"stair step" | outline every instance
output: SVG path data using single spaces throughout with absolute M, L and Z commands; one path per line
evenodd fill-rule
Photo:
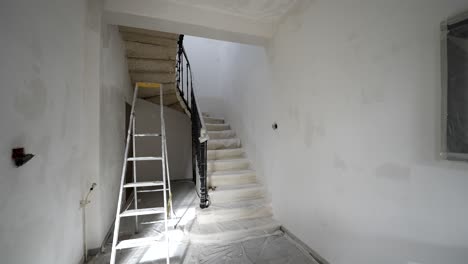
M 205 124 L 208 131 L 217 131 L 230 130 L 230 126 L 227 124 Z
M 144 82 L 156 82 L 165 84 L 174 82 L 176 78 L 174 73 L 163 73 L 143 72 L 130 72 L 130 76 L 133 81 Z
M 132 58 L 128 58 L 127 60 L 129 73 L 130 72 L 167 72 L 167 73 L 176 71 L 175 70 L 176 62 L 173 60 L 144 59 Z
M 126 55 L 131 58 L 148 59 L 175 60 L 177 52 L 177 47 L 168 47 L 142 43 L 130 41 L 125 41 Z
M 217 222 L 221 222 L 245 219 L 268 217 L 272 217 L 272 212 L 271 203 L 265 199 L 257 199 L 253 200 L 241 201 L 226 203 L 221 203 L 216 205 L 212 205 L 208 208 L 204 209 L 197 208 L 197 219 L 200 224 L 205 224 Z
M 226 149 L 212 150 L 208 150 L 207 152 L 208 156 L 208 160 L 220 160 L 224 159 L 243 158 L 244 156 L 244 150 L 241 148 L 235 148 L 233 149 Z
M 216 243 L 234 241 L 242 239 L 259 237 L 268 234 L 272 234 L 280 230 L 281 225 L 276 221 L 270 217 L 263 218 L 259 218 L 240 220 L 220 222 L 221 223 L 213 223 L 203 224 L 196 221 L 189 232 L 190 240 L 191 242 L 204 243 Z
M 218 139 L 208 140 L 208 150 L 228 149 L 233 149 L 240 148 L 241 146 L 241 144 L 240 139 L 236 138 L 231 138 L 233 139 Z
M 256 175 L 255 171 L 251 170 L 238 170 L 234 171 L 218 171 L 208 174 L 208 182 L 211 187 L 215 186 L 238 185 L 251 184 L 256 183 Z
M 123 186 L 125 188 L 129 188 L 138 187 L 136 188 L 143 187 L 162 186 L 165 184 L 161 181 L 151 181 L 149 182 L 144 182 L 128 183 Z
M 158 160 L 162 160 L 162 157 L 133 157 L 131 158 L 127 158 L 128 161 L 147 161 Z
M 123 240 L 118 243 L 116 247 L 117 250 L 132 248 L 139 247 L 144 247 L 154 245 L 161 243 L 164 243 L 159 241 L 162 238 L 158 237 L 144 237 L 146 238 L 141 238 L 133 239 Z
M 147 137 L 152 136 L 157 137 L 161 136 L 161 134 L 155 133 L 143 133 L 141 134 L 134 134 L 135 137 Z
M 243 170 L 248 169 L 250 164 L 248 159 L 245 159 L 241 158 L 239 159 L 235 159 L 215 160 L 209 160 L 207 163 L 207 171 L 211 172 L 216 171 L 224 171 Z
M 156 207 L 154 208 L 133 209 L 130 209 L 125 211 L 120 214 L 120 217 L 126 217 L 144 215 L 148 215 L 165 213 L 164 207 Z
M 206 124 L 223 124 L 225 123 L 224 119 L 209 117 L 205 117 L 203 118 L 205 123 Z
M 259 184 L 244 184 L 242 185 L 233 185 L 219 186 L 214 190 L 210 190 L 209 193 L 211 199 L 211 203 L 214 205 L 220 203 L 239 201 L 243 201 L 253 199 L 259 199 L 264 197 L 264 188 Z
M 209 131 L 208 133 L 208 137 L 209 135 L 210 139 L 224 139 L 235 138 L 236 136 L 235 132 L 232 130 L 223 130 L 221 131 Z

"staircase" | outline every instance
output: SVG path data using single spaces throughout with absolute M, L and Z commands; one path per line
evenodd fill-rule
M 230 126 L 221 119 L 203 115 L 198 107 L 193 88 L 191 67 L 185 50 L 183 46 L 183 35 L 174 34 L 136 28 L 120 27 L 120 32 L 125 43 L 129 71 L 132 82 L 155 83 L 162 83 L 165 90 L 163 92 L 165 106 L 187 113 L 191 118 L 192 123 L 193 157 L 192 163 L 194 180 L 198 179 L 200 183 L 200 206 L 197 210 L 197 217 L 188 233 L 192 242 L 215 243 L 269 235 L 279 230 L 280 226 L 272 217 L 272 211 L 270 201 L 266 198 L 263 186 L 257 183 L 255 171 L 251 170 L 249 161 L 246 157 L 240 141 Z M 138 97 L 157 104 L 160 104 L 159 89 L 142 89 Z
M 197 217 L 188 233 L 192 242 L 199 243 L 215 243 L 233 241 L 272 234 L 279 230 L 280 224 L 273 220 L 270 201 L 266 198 L 263 186 L 257 183 L 256 174 L 250 167 L 250 162 L 246 157 L 240 141 L 229 125 L 222 119 L 210 117 L 204 113 L 204 119 L 209 138 L 207 156 L 207 174 L 209 190 L 210 206 L 204 209 L 197 208 Z
M 120 26 L 119 31 L 125 43 L 127 62 L 130 78 L 133 84 L 138 82 L 149 83 L 158 83 L 163 84 L 164 101 L 164 105 L 175 110 L 188 113 L 187 103 L 183 99 L 179 90 L 176 86 L 177 78 L 176 71 L 178 48 L 179 35 L 175 34 L 150 30 Z M 159 94 L 159 88 L 155 89 L 141 89 L 137 97 L 156 104 L 160 103 Z

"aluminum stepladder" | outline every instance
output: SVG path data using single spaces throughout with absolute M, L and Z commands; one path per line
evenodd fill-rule
M 119 195 L 117 206 L 116 218 L 114 228 L 110 264 L 115 264 L 117 250 L 138 247 L 144 247 L 156 244 L 162 238 L 156 237 L 151 237 L 123 240 L 118 243 L 120 219 L 124 217 L 135 217 L 135 228 L 137 233 L 139 228 L 138 216 L 145 215 L 164 214 L 164 225 L 166 249 L 166 263 L 170 264 L 169 248 L 168 221 L 169 207 L 172 213 L 172 197 L 168 165 L 167 150 L 164 115 L 163 94 L 163 88 L 161 84 L 155 83 L 136 83 L 132 102 L 130 120 L 127 136 L 126 143 Z M 137 134 L 135 126 L 135 107 L 137 100 L 139 88 L 146 89 L 160 89 L 160 107 L 161 129 L 161 133 L 151 133 Z M 138 182 L 136 174 L 136 161 L 151 161 L 162 162 L 162 179 L 148 182 Z M 136 157 L 135 137 L 161 137 L 161 156 L 145 157 Z M 163 192 L 164 207 L 142 208 L 138 208 L 137 192 Z M 123 190 L 133 188 L 134 208 L 126 210 L 122 212 L 122 206 Z M 128 162 L 132 162 L 133 168 L 133 182 L 125 184 L 125 176 Z M 130 138 L 132 138 L 133 146 L 133 157 L 128 157 Z M 155 187 L 160 189 L 137 191 L 143 187 Z

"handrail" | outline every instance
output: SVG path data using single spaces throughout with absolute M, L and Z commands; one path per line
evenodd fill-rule
M 193 179 L 196 184 L 198 178 L 200 182 L 200 208 L 206 208 L 209 206 L 209 201 L 207 181 L 207 142 L 209 139 L 205 122 L 204 121 L 202 113 L 198 105 L 193 85 L 193 76 L 191 66 L 185 49 L 183 43 L 184 35 L 179 36 L 176 69 L 176 86 L 180 96 L 181 96 L 190 115 L 192 126 L 192 167 Z

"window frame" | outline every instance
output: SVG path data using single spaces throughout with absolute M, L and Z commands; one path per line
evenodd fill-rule
M 442 159 L 456 161 L 468 161 L 468 153 L 456 153 L 448 151 L 447 142 L 447 133 L 448 111 L 448 54 L 447 39 L 450 27 L 455 26 L 459 23 L 463 22 L 463 24 L 468 23 L 468 11 L 467 11 L 451 17 L 450 17 L 441 23 L 441 76 L 442 98 L 441 125 L 442 129 L 441 148 L 440 155 Z

